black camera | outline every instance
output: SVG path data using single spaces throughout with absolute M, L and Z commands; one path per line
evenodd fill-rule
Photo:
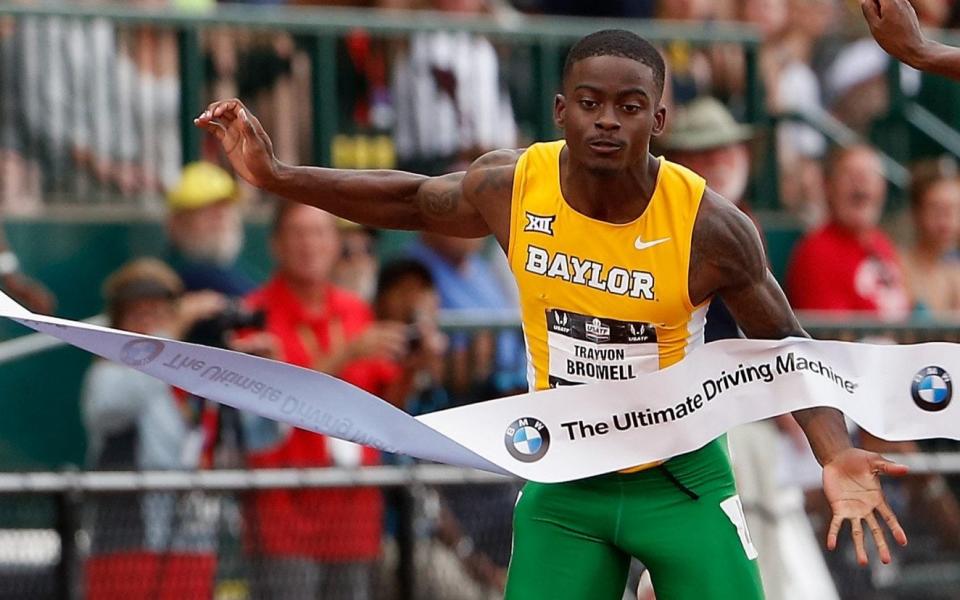
M 421 328 L 416 324 L 408 324 L 405 329 L 405 333 L 407 352 L 412 353 L 421 349 L 422 345 L 423 337 Z
M 224 332 L 245 329 L 250 329 L 263 330 L 266 324 L 266 313 L 262 310 L 249 310 L 237 301 L 231 301 L 225 309 L 211 320 L 219 330 Z
M 210 346 L 226 348 L 228 333 L 246 329 L 263 330 L 266 324 L 266 315 L 264 310 L 250 310 L 235 300 L 231 300 L 225 309 L 213 317 L 198 322 L 192 327 L 187 335 L 187 341 Z

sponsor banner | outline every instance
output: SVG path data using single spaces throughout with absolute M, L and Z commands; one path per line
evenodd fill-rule
M 253 356 L 32 314 L 0 294 L 0 314 L 74 345 L 149 374 L 195 394 L 295 426 L 393 452 L 546 482 L 578 479 L 668 458 L 697 449 L 737 425 L 819 405 L 837 408 L 879 438 L 896 441 L 937 437 L 960 439 L 960 402 L 953 402 L 952 374 L 960 373 L 960 345 L 944 343 L 897 346 L 799 339 L 722 341 L 700 347 L 678 365 L 651 373 L 638 373 L 635 379 L 602 381 L 503 398 L 414 417 L 349 384 L 317 372 Z

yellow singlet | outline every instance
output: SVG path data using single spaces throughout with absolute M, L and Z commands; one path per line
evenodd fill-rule
M 688 280 L 692 231 L 706 181 L 686 168 L 662 159 L 654 192 L 643 214 L 627 224 L 613 224 L 593 219 L 574 210 L 563 197 L 560 185 L 559 160 L 564 141 L 535 144 L 526 150 L 517 163 L 512 195 L 511 224 L 508 258 L 519 288 L 523 328 L 529 356 L 528 380 L 531 390 L 603 380 L 624 380 L 674 364 L 704 342 L 704 324 L 709 301 L 694 307 L 689 297 Z M 630 471 L 654 466 L 645 464 Z

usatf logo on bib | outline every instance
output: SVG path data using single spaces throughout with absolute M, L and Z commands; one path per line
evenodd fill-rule
M 122 348 L 121 353 L 121 360 L 126 364 L 133 367 L 143 366 L 153 361 L 161 354 L 165 347 L 164 343 L 158 340 L 142 339 L 128 341 Z
M 934 412 L 943 410 L 948 406 L 952 398 L 952 383 L 950 375 L 939 366 L 929 366 L 920 370 L 912 380 L 911 393 L 913 399 L 917 406 L 926 411 Z
M 610 340 L 610 327 L 606 326 L 599 318 L 595 318 L 585 324 L 585 330 L 587 338 L 596 342 L 605 342 Z
M 546 453 L 550 444 L 550 434 L 544 423 L 535 418 L 528 417 L 518 419 L 511 423 L 505 433 L 505 446 L 512 457 L 522 462 L 528 463 L 540 460 Z

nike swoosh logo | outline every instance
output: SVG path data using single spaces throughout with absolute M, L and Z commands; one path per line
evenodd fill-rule
M 663 238 L 647 242 L 644 241 L 641 237 L 637 237 L 635 241 L 635 248 L 638 250 L 643 250 L 657 245 L 670 240 L 672 238 Z

